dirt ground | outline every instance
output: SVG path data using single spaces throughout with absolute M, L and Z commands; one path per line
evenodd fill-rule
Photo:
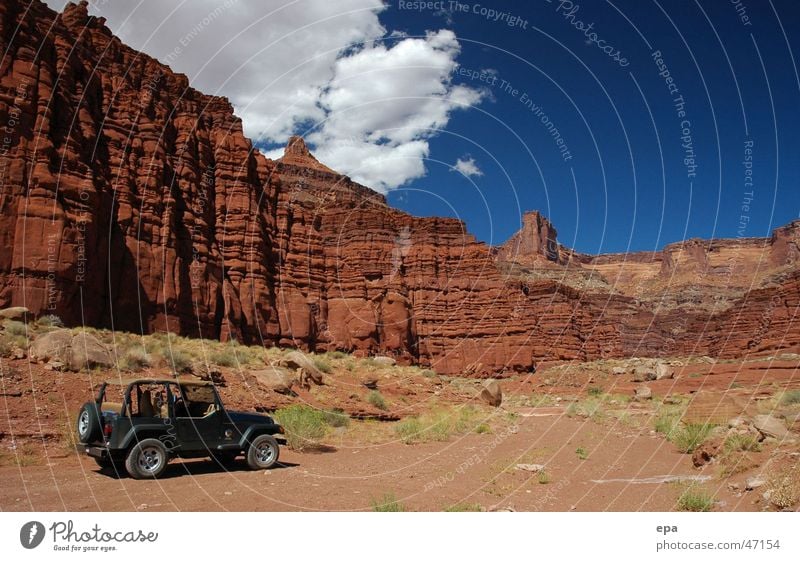
M 92 382 L 88 374 L 77 375 L 80 389 L 56 384 L 32 396 L 16 387 L 30 387 L 31 378 L 62 376 L 51 373 L 17 368 L 18 379 L 4 384 L 1 402 L 4 450 L 16 445 L 15 460 L 0 466 L 0 507 L 4 511 L 217 511 L 370 510 L 387 495 L 411 511 L 441 511 L 456 507 L 469 510 L 582 511 L 672 511 L 686 488 L 697 488 L 713 497 L 715 511 L 750 511 L 767 509 L 761 490 L 745 491 L 745 481 L 778 453 L 797 462 L 796 439 L 789 449 L 769 446 L 752 454 L 753 467 L 723 478 L 714 462 L 696 469 L 690 454 L 680 453 L 673 444 L 652 429 L 653 406 L 623 401 L 624 417 L 606 417 L 602 422 L 570 412 L 571 404 L 587 397 L 587 386 L 625 396 L 637 386 L 626 377 L 606 375 L 587 366 L 544 372 L 503 382 L 507 398 L 502 407 L 487 414 L 493 430 L 455 435 L 446 441 L 406 444 L 394 437 L 370 444 L 369 439 L 349 439 L 333 430 L 322 451 L 300 453 L 282 447 L 280 468 L 250 472 L 242 462 L 229 471 L 209 460 L 174 461 L 159 481 L 138 481 L 99 469 L 93 460 L 60 444 L 59 433 L 72 430 L 66 416 L 70 406 L 79 404 Z M 686 414 L 732 416 L 753 411 L 761 398 L 787 388 L 798 388 L 797 361 L 763 361 L 734 364 L 691 364 L 679 370 L 675 379 L 648 382 L 658 399 L 679 395 L 691 400 Z M 46 456 L 30 450 L 31 443 L 44 436 Z M 532 407 L 530 395 L 548 395 L 548 403 Z M 428 392 L 405 394 L 403 399 L 430 396 Z M 544 476 L 530 464 L 543 465 Z M 372 421 L 368 426 L 392 424 Z

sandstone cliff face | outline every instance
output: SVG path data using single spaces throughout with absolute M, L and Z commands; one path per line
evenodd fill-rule
M 557 244 L 555 228 L 537 212 L 525 215 L 521 232 L 496 251 L 475 240 L 457 219 L 416 218 L 387 206 L 384 197 L 317 162 L 300 137 L 291 139 L 282 158 L 273 162 L 254 150 L 227 100 L 195 91 L 184 76 L 120 43 L 98 18 L 89 18 L 85 4 L 70 5 L 59 15 L 35 0 L 26 11 L 16 3 L 0 3 L 0 46 L 7 54 L 0 65 L 0 123 L 8 124 L 0 148 L 0 240 L 10 250 L 0 252 L 0 307 L 25 305 L 35 314 L 56 313 L 67 322 L 143 332 L 159 330 L 259 344 L 294 346 L 315 351 L 342 350 L 364 355 L 380 353 L 434 368 L 441 373 L 486 376 L 531 369 L 536 362 L 685 352 L 730 353 L 739 345 L 756 350 L 774 349 L 779 335 L 794 327 L 798 285 L 790 275 L 750 294 L 743 290 L 729 295 L 730 311 L 674 306 L 662 310 L 653 304 L 664 275 L 674 278 L 740 279 L 717 264 L 733 254 L 723 242 L 641 255 L 594 257 L 580 255 Z M 769 243 L 771 268 L 791 272 L 798 260 L 798 223 L 777 231 Z M 741 241 L 746 269 L 765 244 Z M 722 338 L 733 327 L 744 332 L 730 342 Z M 536 270 L 521 275 L 519 263 Z M 780 342 L 797 342 L 794 333 Z

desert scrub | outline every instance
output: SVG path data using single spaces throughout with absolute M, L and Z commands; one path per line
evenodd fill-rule
M 139 371 L 148 368 L 152 365 L 152 358 L 143 347 L 134 347 L 127 350 L 120 360 L 119 367 L 124 370 L 131 371 Z
M 325 358 L 321 356 L 314 356 L 312 359 L 313 364 L 317 369 L 326 374 L 330 374 L 332 371 L 332 367 L 330 362 Z
M 582 460 L 586 460 L 588 457 L 588 451 L 583 447 L 578 447 L 576 450 L 576 454 L 579 459 Z
M 306 405 L 296 404 L 276 410 L 274 414 L 275 419 L 284 429 L 288 445 L 291 449 L 299 451 L 317 447 L 326 433 L 326 421 L 323 412 Z
M 396 497 L 393 493 L 389 492 L 384 494 L 382 497 L 375 499 L 374 497 L 371 501 L 372 510 L 375 512 L 405 512 L 405 507 Z
M 374 391 L 370 391 L 366 398 L 367 403 L 381 410 L 387 410 L 388 407 L 384 398 L 380 392 L 376 390 L 372 390 Z
M 56 328 L 60 328 L 64 327 L 64 323 L 59 316 L 53 314 L 50 314 L 39 317 L 36 321 L 36 327 L 44 331 Z
M 25 323 L 13 320 L 7 320 L 3 323 L 4 333 L 11 336 L 19 337 L 23 337 L 27 336 L 27 327 Z
M 800 404 L 800 390 L 792 390 L 786 391 L 781 395 L 780 403 L 783 405 L 796 405 Z
M 326 423 L 327 424 L 332 427 L 347 427 L 350 423 L 350 418 L 342 409 L 337 408 L 329 410 L 323 411 L 323 417 Z
M 681 429 L 680 415 L 673 413 L 662 413 L 655 418 L 654 425 L 654 430 L 658 433 L 663 434 L 668 440 L 672 440 L 672 437 Z
M 461 434 L 472 431 L 485 432 L 490 428 L 484 423 L 480 423 L 476 420 L 480 413 L 478 409 L 472 406 L 467 405 L 457 408 L 437 409 L 421 415 L 408 417 L 397 423 L 394 431 L 402 441 L 408 444 L 416 442 L 441 441 L 447 441 L 454 434 Z
M 481 505 L 477 503 L 459 503 L 445 508 L 443 512 L 482 512 L 483 510 Z
M 756 436 L 749 434 L 734 434 L 726 437 L 723 446 L 724 451 L 728 453 L 738 452 L 761 451 L 761 444 Z
M 545 471 L 543 470 L 538 473 L 537 479 L 539 484 L 549 484 L 551 480 L 551 476 Z
M 602 400 L 597 397 L 591 397 L 584 400 L 570 403 L 566 410 L 567 416 L 572 417 L 578 416 L 598 421 L 604 418 L 605 416 L 602 406 L 603 404 Z
M 707 512 L 711 510 L 713 506 L 713 497 L 700 489 L 689 487 L 680 496 L 677 503 L 678 511 L 695 512 Z
M 326 353 L 325 354 L 326 357 L 331 359 L 336 360 L 348 358 L 349 355 L 341 351 L 330 351 Z
M 668 436 L 669 440 L 674 443 L 680 451 L 687 454 L 691 453 L 706 440 L 716 425 L 705 423 L 701 424 L 697 423 L 690 423 L 683 426 Z
M 434 378 L 437 376 L 436 372 L 430 369 L 426 369 L 421 372 L 421 373 L 423 377 L 428 378 Z
M 780 470 L 769 478 L 769 502 L 778 509 L 793 509 L 800 501 L 800 466 L 794 465 Z

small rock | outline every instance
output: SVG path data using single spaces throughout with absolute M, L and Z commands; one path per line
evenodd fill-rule
M 634 400 L 641 401 L 648 400 L 652 398 L 652 390 L 647 386 L 644 386 L 636 388 L 634 396 Z
M 395 366 L 397 361 L 393 358 L 386 356 L 376 356 L 372 359 L 374 363 L 385 366 Z
M 660 363 L 656 365 L 655 374 L 655 380 L 667 379 L 671 379 L 675 377 L 675 373 L 673 368 L 669 365 L 665 363 Z
M 749 425 L 748 420 L 743 417 L 739 416 L 733 418 L 728 421 L 728 426 L 731 428 L 739 428 L 744 427 Z
M 666 396 L 663 401 L 665 404 L 676 405 L 681 403 L 681 399 L 679 397 L 675 396 Z
M 745 489 L 749 491 L 756 489 L 765 485 L 767 480 L 759 476 L 754 476 L 748 478 L 745 482 Z
M 529 464 L 521 463 L 516 465 L 516 469 L 526 471 L 537 473 L 542 471 L 544 469 L 544 465 L 538 464 Z
M 730 483 L 729 482 L 728 487 L 731 491 L 739 491 L 740 489 L 740 485 L 737 483 Z
M 656 373 L 650 368 L 646 366 L 638 366 L 634 369 L 633 376 L 633 382 L 642 382 L 651 381 L 656 379 Z
M 486 382 L 479 396 L 487 403 L 495 407 L 499 407 L 501 405 L 503 397 L 502 390 L 498 381 L 496 380 L 490 380 Z
M 777 439 L 781 439 L 788 436 L 788 431 L 784 422 L 777 418 L 770 415 L 756 415 L 753 419 L 753 426 L 766 437 L 772 437 Z
M 363 386 L 368 389 L 373 390 L 378 390 L 378 381 L 379 381 L 378 377 L 372 374 L 367 374 L 360 381 Z
M 612 368 L 611 373 L 614 375 L 622 375 L 626 374 L 628 370 L 626 368 L 622 367 L 616 367 Z
M 11 307 L 0 310 L 0 318 L 12 320 L 25 320 L 26 315 L 30 313 L 26 307 L 17 306 L 19 307 Z

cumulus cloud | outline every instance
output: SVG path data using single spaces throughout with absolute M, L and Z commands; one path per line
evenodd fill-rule
M 384 193 L 425 174 L 425 160 L 429 152 L 428 139 L 448 124 L 452 112 L 479 103 L 484 92 L 450 82 L 461 47 L 452 30 L 431 31 L 421 38 L 385 29 L 378 17 L 387 6 L 380 0 L 223 0 L 171 0 L 127 2 L 93 0 L 89 13 L 107 18 L 107 25 L 126 43 L 161 60 L 189 77 L 192 85 L 205 92 L 228 97 L 243 120 L 245 131 L 258 144 L 270 146 L 285 142 L 292 133 L 304 134 L 321 161 Z M 65 0 L 46 0 L 52 8 L 62 10 Z
M 455 171 L 459 172 L 466 177 L 482 176 L 483 172 L 479 168 L 474 158 L 467 156 L 461 158 L 458 158 L 450 171 Z

